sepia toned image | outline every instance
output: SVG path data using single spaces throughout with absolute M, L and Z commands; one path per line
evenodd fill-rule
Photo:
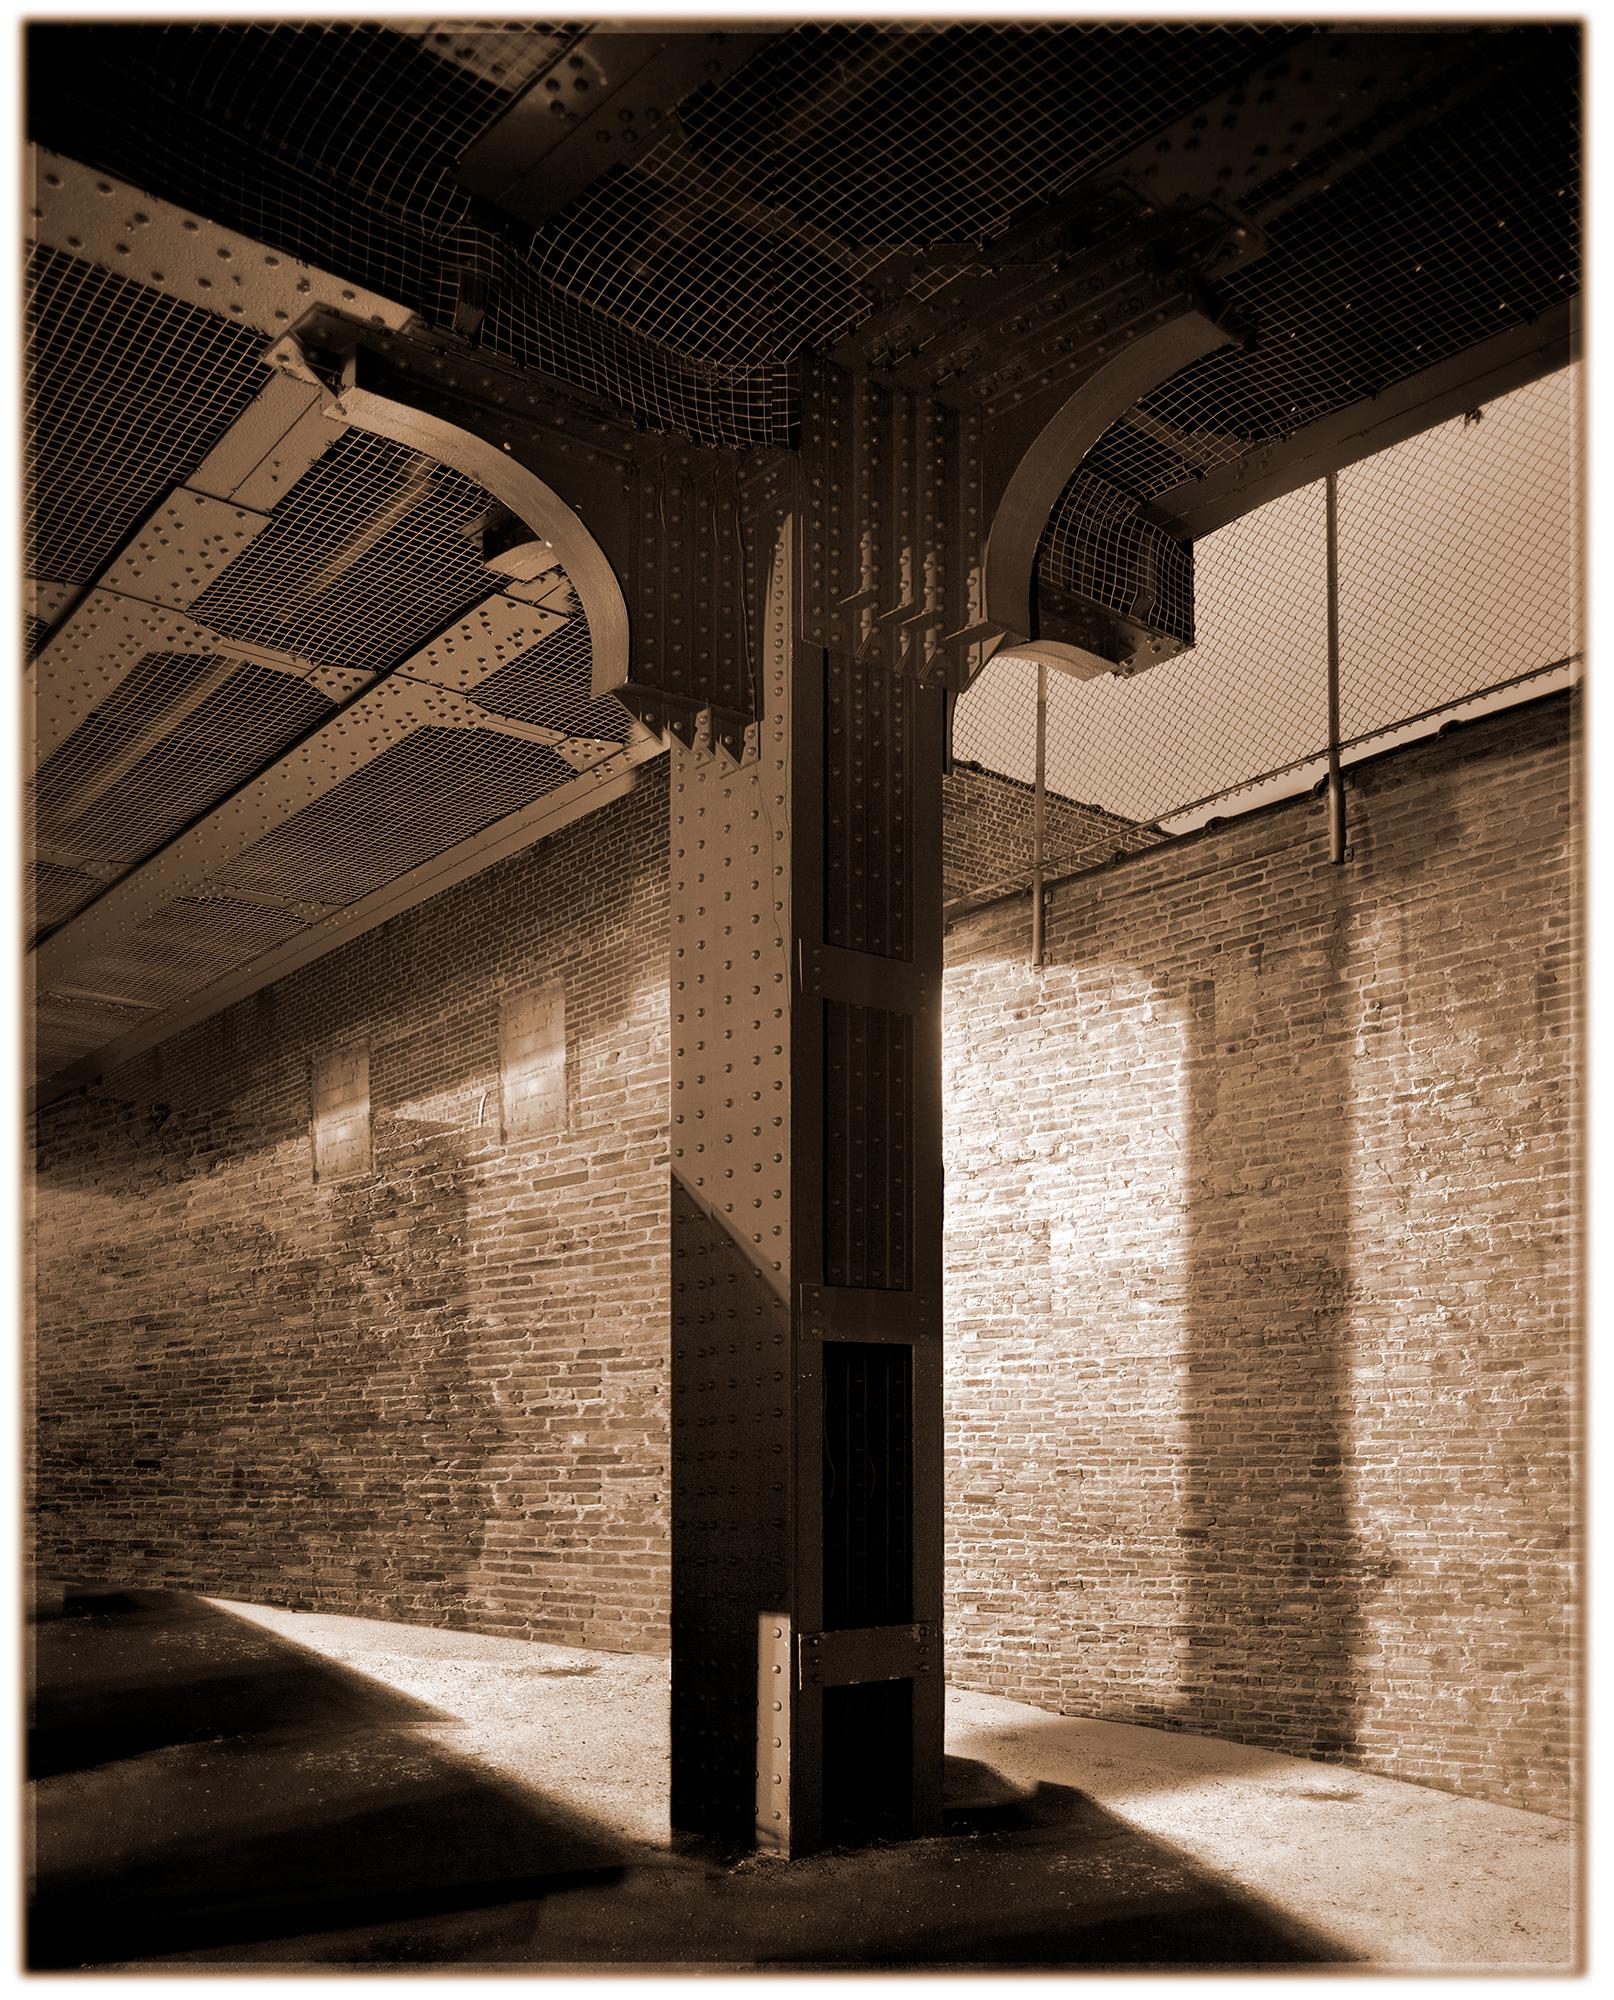
M 1568 1975 L 1582 1969 L 1583 23 L 1518 15 L 882 17 L 126 16 L 81 10 L 22 22 L 23 1547 L 21 1972 L 42 1975 Z

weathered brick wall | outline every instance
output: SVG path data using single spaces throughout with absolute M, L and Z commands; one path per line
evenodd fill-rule
M 666 1585 L 667 1076 L 665 775 L 654 766 L 630 797 L 248 998 L 43 1116 L 39 1174 L 38 1421 L 41 1566 L 67 1579 L 178 1583 L 212 1593 L 629 1649 L 663 1646 Z M 548 978 L 564 986 L 569 1130 L 517 1144 L 500 1143 L 499 996 Z M 373 1171 L 315 1184 L 310 1173 L 309 1063 L 348 1034 L 368 1036 Z
M 222 1594 L 636 1649 L 666 1644 L 667 1029 L 666 776 L 657 763 L 630 797 L 408 913 L 171 1041 L 43 1117 L 37 1186 L 39 1560 L 46 1572 L 77 1580 L 170 1582 Z M 503 995 L 554 978 L 564 987 L 568 1131 L 522 1144 L 501 1143 L 498 1028 Z M 352 1178 L 312 1180 L 310 1067 L 356 1036 L 367 1040 L 373 1164 Z M 1011 865 L 977 826 L 972 864 L 998 881 Z M 1000 781 L 980 777 L 977 806 Z
M 957 1680 L 1073 1712 L 1210 1730 L 1551 1810 L 1562 1798 L 1565 1739 L 1569 1353 L 1567 707 L 1560 701 L 1483 724 L 1364 769 L 1352 800 L 1354 862 L 1327 867 L 1320 806 L 1306 800 L 1122 863 L 1054 892 L 1046 973 L 1028 973 L 1025 898 L 974 915 L 952 931 L 947 1009 L 952 1670 Z M 66 1579 L 135 1581 L 636 1650 L 666 1645 L 666 778 L 649 766 L 633 796 L 322 959 L 43 1115 L 38 1200 L 41 1562 Z M 565 990 L 569 1130 L 516 1146 L 498 1139 L 500 995 L 557 977 Z M 373 1170 L 317 1186 L 310 1177 L 309 1063 L 351 1034 L 368 1037 Z M 949 864 L 966 890 L 1018 872 L 1017 849 L 979 839 L 987 810 Z M 993 782 L 969 772 L 948 782 L 949 843 Z
M 1352 862 L 1330 868 L 1322 803 L 1302 800 L 1087 876 L 1052 895 L 1046 972 L 1028 970 L 1025 899 L 970 916 L 950 934 L 946 1009 L 951 1673 L 955 1680 L 1078 1714 L 1203 1730 L 1549 1811 L 1566 1807 L 1570 1686 L 1572 917 L 1567 696 L 1364 766 L 1351 791 Z
M 944 896 L 948 900 L 1026 879 L 1033 867 L 1033 788 L 960 759 L 944 782 Z M 1045 805 L 1045 860 L 1048 873 L 1072 871 L 1108 861 L 1115 855 L 1158 843 L 1161 837 L 1154 828 L 1134 823 L 1050 792 Z

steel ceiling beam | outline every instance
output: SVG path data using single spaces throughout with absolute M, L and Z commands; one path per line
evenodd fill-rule
M 552 834 L 632 790 L 640 764 L 664 753 L 660 742 L 643 731 L 625 749 L 613 745 L 610 755 L 533 803 L 428 860 L 340 910 L 317 916 L 309 929 L 177 1003 L 160 1007 L 148 1021 L 33 1086 L 30 1109 L 94 1082 L 154 1046 L 293 973 L 301 967 Z M 151 1003 L 106 997 L 119 1005 L 147 1008 Z M 263 901 L 263 897 L 240 891 L 236 900 Z M 66 989 L 58 982 L 51 990 L 62 994 Z
M 24 173 L 28 202 L 26 221 L 28 239 L 270 336 L 283 331 L 314 306 L 327 305 L 381 326 L 399 330 L 416 319 L 411 310 L 350 281 L 146 193 L 128 183 L 43 148 L 31 145 Z
M 734 74 L 781 30 L 736 33 L 718 30 L 647 33 L 597 26 L 577 39 L 465 152 L 456 176 L 465 187 L 528 223 L 542 224 L 608 170 L 630 165 L 644 149 L 676 128 L 676 107 L 696 92 Z

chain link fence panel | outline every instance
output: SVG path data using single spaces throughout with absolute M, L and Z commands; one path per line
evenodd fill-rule
M 1581 662 L 1577 363 L 1361 461 L 1337 474 L 1340 623 L 1340 747 L 1344 763 L 1435 731 L 1444 720 L 1527 699 L 1578 678 Z M 1329 746 L 1326 492 L 1322 479 L 1268 503 L 1201 540 L 1195 547 L 1195 645 L 1169 662 L 1136 672 L 1082 680 L 1053 665 L 1046 672 L 1044 877 L 1073 872 L 1103 858 L 1309 789 L 1324 773 Z M 1030 842 L 1037 768 L 1037 662 L 1014 653 L 996 657 L 956 705 L 954 757 L 1010 782 Z M 1090 837 L 1101 816 L 1105 840 Z

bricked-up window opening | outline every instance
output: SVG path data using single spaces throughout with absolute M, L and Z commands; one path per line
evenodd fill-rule
M 841 1629 L 904 1622 L 912 1618 L 912 1353 L 906 1344 L 825 1342 L 823 1368 L 824 1400 L 823 1539 L 825 1629 Z
M 500 1009 L 501 1135 L 507 1144 L 563 1131 L 567 1123 L 566 1061 L 564 988 L 558 981 L 504 995 Z
M 322 1182 L 368 1173 L 372 1163 L 368 1046 L 362 1042 L 344 1044 L 314 1059 L 311 1068 L 311 1126 L 314 1181 Z

